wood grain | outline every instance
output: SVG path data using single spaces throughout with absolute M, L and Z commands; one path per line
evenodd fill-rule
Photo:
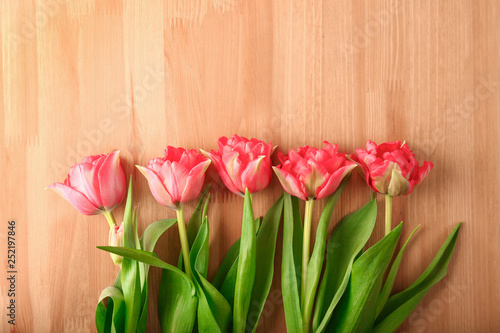
M 499 187 L 500 91 L 500 3 L 494 0 L 420 1 L 387 0 L 331 1 L 149 0 L 37 0 L 1 2 L 0 51 L 0 172 L 3 185 L 0 197 L 2 251 L 6 251 L 7 220 L 17 221 L 17 325 L 9 328 L 5 313 L 8 300 L 6 278 L 2 280 L 2 332 L 94 332 L 94 308 L 101 289 L 112 284 L 117 271 L 106 254 L 94 248 L 107 243 L 107 225 L 102 217 L 84 217 L 56 195 L 42 190 L 50 183 L 63 180 L 70 166 L 84 156 L 119 149 L 126 172 L 134 177 L 141 232 L 151 222 L 174 214 L 156 203 L 134 165 L 160 155 L 166 145 L 211 149 L 219 136 L 237 134 L 272 141 L 283 151 L 306 144 L 320 146 L 323 140 L 335 142 L 348 153 L 371 139 L 377 141 L 406 140 L 421 160 L 430 160 L 436 165 L 428 177 L 410 196 L 395 199 L 395 220 L 405 220 L 404 237 L 418 224 L 423 225 L 407 252 L 395 288 L 404 289 L 422 272 L 453 227 L 460 221 L 465 221 L 447 277 L 431 291 L 399 332 L 500 332 L 500 305 Z M 240 232 L 242 200 L 226 191 L 211 168 L 207 177 L 214 185 L 209 215 L 211 226 L 210 277 Z M 279 282 L 281 250 L 277 252 L 275 281 L 258 332 L 285 332 Z M 349 183 L 333 221 L 363 205 L 369 194 L 358 175 Z M 180 249 L 176 229 L 161 238 L 157 250 L 161 258 L 174 263 Z M 275 179 L 268 189 L 255 196 L 256 214 L 263 214 L 282 190 Z M 156 311 L 159 270 L 152 269 L 149 332 L 160 332 Z M 382 208 L 371 244 L 382 236 Z M 315 207 L 314 219 L 318 219 L 321 205 Z M 123 206 L 115 214 L 121 219 Z

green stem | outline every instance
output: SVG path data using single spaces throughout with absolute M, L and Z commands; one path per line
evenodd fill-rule
M 113 215 L 111 211 L 104 211 L 104 215 L 106 218 L 111 229 L 112 228 L 116 226 L 116 223 Z
M 192 272 L 190 264 L 189 255 L 190 251 L 187 236 L 186 227 L 184 219 L 184 207 L 185 206 L 181 205 L 176 212 L 177 212 L 177 221 L 179 233 L 180 240 L 182 249 L 183 259 L 186 274 L 192 281 Z
M 391 232 L 392 228 L 392 209 L 393 197 L 386 193 L 385 198 L 385 235 L 389 234 Z
M 303 247 L 302 252 L 302 269 L 301 292 L 301 307 L 304 307 L 306 287 L 307 277 L 307 270 L 309 259 L 310 245 L 312 214 L 314 202 L 313 198 L 306 200 L 304 219 Z M 303 318 L 303 332 L 307 333 L 309 329 L 309 318 Z M 305 315 L 305 311 L 303 311 L 304 317 Z

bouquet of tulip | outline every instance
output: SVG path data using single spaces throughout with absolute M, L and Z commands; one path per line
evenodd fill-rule
M 279 155 L 280 165 L 272 167 L 271 156 L 276 147 L 256 139 L 250 140 L 234 135 L 220 138 L 218 151 L 209 152 L 166 147 L 164 157 L 151 159 L 147 167 L 137 166 L 148 182 L 152 194 L 160 204 L 176 211 L 177 218 L 157 221 L 150 224 L 139 239 L 137 229 L 137 213 L 133 206 L 133 187 L 130 179 L 123 222 L 118 227 L 111 211 L 124 199 L 126 189 L 125 176 L 116 150 L 110 154 L 89 157 L 72 167 L 64 184 L 56 183 L 48 187 L 60 194 L 85 215 L 102 214 L 107 218 L 110 228 L 109 246 L 101 246 L 121 268 L 113 286 L 104 289 L 98 302 L 95 319 L 98 332 L 145 332 L 148 306 L 148 272 L 151 265 L 162 269 L 158 308 L 162 332 L 255 332 L 273 279 L 275 247 L 280 221 L 283 217 L 282 291 L 288 332 L 330 331 L 349 332 L 393 332 L 408 317 L 432 286 L 444 277 L 455 245 L 460 225 L 454 229 L 429 266 L 415 282 L 404 291 L 390 295 L 405 250 L 415 229 L 394 257 L 403 223 L 392 229 L 392 197 L 409 194 L 431 169 L 433 164 L 426 162 L 420 167 L 406 143 L 394 142 L 377 145 L 369 140 L 366 150 L 358 149 L 351 156 L 338 152 L 338 146 L 325 142 L 324 150 L 306 146 Z M 241 237 L 231 247 L 211 282 L 207 278 L 209 256 L 208 187 L 201 194 L 206 171 L 210 163 L 214 165 L 226 187 L 244 200 Z M 377 205 L 373 197 L 365 206 L 345 217 L 337 224 L 327 243 L 327 233 L 334 208 L 354 168 L 360 169 L 373 192 L 385 194 L 386 208 L 386 236 L 364 251 L 375 225 Z M 271 207 L 263 219 L 254 217 L 252 195 L 266 188 L 271 180 L 273 168 L 285 192 Z M 181 249 L 177 266 L 162 261 L 153 251 L 158 238 L 173 225 L 178 226 Z M 312 255 L 310 249 L 313 208 L 315 201 L 327 200 L 318 224 Z M 186 227 L 184 212 L 184 204 L 198 198 L 198 203 Z M 300 200 L 306 201 L 303 224 L 300 212 Z

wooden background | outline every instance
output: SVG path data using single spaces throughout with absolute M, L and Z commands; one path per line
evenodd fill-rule
M 399 332 L 499 332 L 499 188 L 500 72 L 500 3 L 494 0 L 420 1 L 358 1 L 128 0 L 60 0 L 6 1 L 1 1 L 0 97 L 1 251 L 5 270 L 7 220 L 14 219 L 17 224 L 17 325 L 9 328 L 5 313 L 8 300 L 6 279 L 2 277 L 2 332 L 94 332 L 94 308 L 101 290 L 112 283 L 117 272 L 108 255 L 94 247 L 107 244 L 108 228 L 103 216 L 83 217 L 59 196 L 42 188 L 56 181 L 63 181 L 71 165 L 85 156 L 120 149 L 124 169 L 134 177 L 141 232 L 153 220 L 174 216 L 173 212 L 157 204 L 134 164 L 145 165 L 150 158 L 161 155 L 166 145 L 211 149 L 219 136 L 237 134 L 272 141 L 283 151 L 306 144 L 320 146 L 323 140 L 338 143 L 342 151 L 351 152 L 371 138 L 377 142 L 405 139 L 421 161 L 430 159 L 436 166 L 412 195 L 395 199 L 395 222 L 405 220 L 404 237 L 418 224 L 423 225 L 406 254 L 395 288 L 404 289 L 422 272 L 453 227 L 460 221 L 465 221 L 446 278 L 432 290 Z M 240 232 L 242 200 L 222 188 L 213 168 L 207 178 L 214 184 L 209 212 L 211 231 L 210 277 Z M 279 280 L 281 245 L 279 240 L 272 297 L 261 320 L 259 332 L 285 332 Z M 356 174 L 344 192 L 332 223 L 367 202 L 369 191 Z M 174 264 L 180 249 L 176 227 L 160 240 L 157 254 Z M 268 189 L 255 196 L 256 214 L 263 214 L 282 191 L 275 178 Z M 160 332 L 155 306 L 160 272 L 153 269 L 152 274 L 149 331 Z M 380 204 L 379 219 L 371 244 L 383 235 L 382 209 Z M 116 210 L 117 220 L 123 216 L 123 205 Z M 317 222 L 321 204 L 315 207 L 314 217 Z

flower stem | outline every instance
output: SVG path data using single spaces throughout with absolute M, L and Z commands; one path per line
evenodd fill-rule
M 392 209 L 393 197 L 386 193 L 385 198 L 385 235 L 389 234 L 391 232 L 392 228 Z
M 192 273 L 189 259 L 189 255 L 190 251 L 187 237 L 185 221 L 184 220 L 184 206 L 181 205 L 177 211 L 177 221 L 179 233 L 180 240 L 182 249 L 183 259 L 186 274 L 192 281 Z
M 309 260 L 310 244 L 311 228 L 312 215 L 312 211 L 314 203 L 314 199 L 311 198 L 306 201 L 304 219 L 303 247 L 302 252 L 302 269 L 301 292 L 301 307 L 305 306 L 304 305 L 306 288 L 307 273 L 307 269 Z M 303 325 L 304 327 L 303 332 L 308 332 L 309 328 L 309 319 L 303 318 Z M 305 314 L 305 311 L 302 313 Z
M 111 229 L 112 228 L 116 226 L 116 223 L 113 215 L 111 211 L 104 211 L 104 215 L 106 218 Z

